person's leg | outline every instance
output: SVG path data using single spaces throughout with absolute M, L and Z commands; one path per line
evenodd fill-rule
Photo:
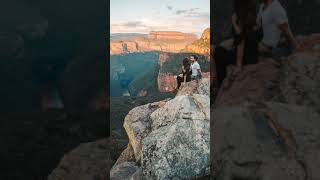
M 273 48 L 271 53 L 273 57 L 278 58 L 289 56 L 291 53 L 290 49 L 285 47 L 279 47 L 277 48 Z
M 179 76 L 177 76 L 177 89 L 179 89 L 181 85 L 181 83 L 183 80 L 183 78 Z
M 186 82 L 190 82 L 191 80 L 191 75 L 190 74 L 186 76 Z
M 218 47 L 215 49 L 214 60 L 215 60 L 216 72 L 218 87 L 220 87 L 221 86 L 223 81 L 226 76 L 226 67 L 231 64 L 234 63 L 234 54 L 232 51 L 228 51 L 222 47 Z

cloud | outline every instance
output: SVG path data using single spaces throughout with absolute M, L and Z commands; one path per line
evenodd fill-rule
M 210 26 L 210 12 L 205 12 L 198 8 L 182 9 L 176 9 L 173 7 L 168 5 L 167 8 L 174 13 L 169 16 L 164 16 L 156 13 L 151 16 L 144 17 L 136 21 L 125 21 L 127 20 L 119 21 L 113 21 L 111 24 L 111 33 L 129 33 L 133 32 L 140 33 L 148 33 L 151 31 L 177 31 L 195 33 L 199 36 L 205 28 Z
M 148 27 L 147 26 L 144 22 L 140 21 L 130 21 L 128 22 L 113 22 L 111 25 L 111 32 L 128 32 L 143 31 L 147 31 Z
M 138 21 L 129 21 L 131 22 L 127 22 L 122 25 L 129 28 L 133 27 L 146 26 L 142 23 L 144 22 Z
M 177 15 L 184 14 L 190 14 L 194 13 L 198 10 L 200 9 L 198 8 L 189 8 L 191 9 L 180 10 L 176 10 L 175 14 Z

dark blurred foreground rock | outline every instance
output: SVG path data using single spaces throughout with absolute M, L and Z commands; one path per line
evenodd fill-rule
M 320 124 L 320 52 L 319 48 L 320 42 L 319 34 L 298 38 L 303 48 L 289 57 L 281 60 L 269 59 L 261 59 L 258 64 L 246 66 L 240 74 L 234 74 L 232 66 L 230 67 L 211 112 L 211 174 L 213 179 L 219 180 L 252 179 L 279 180 L 286 179 L 294 180 L 307 179 L 314 180 L 320 178 L 319 168 L 320 162 L 320 144 L 318 140 L 320 136 L 319 128 Z

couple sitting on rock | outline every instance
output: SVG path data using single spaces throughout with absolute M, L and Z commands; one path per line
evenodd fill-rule
M 300 48 L 290 29 L 286 12 L 278 0 L 263 0 L 263 2 L 260 6 L 258 14 L 256 11 L 256 5 L 255 0 L 234 0 L 234 13 L 231 18 L 233 34 L 233 45 L 229 46 L 227 43 L 223 43 L 215 49 L 215 53 L 214 57 L 216 65 L 216 71 L 219 88 L 220 87 L 226 75 L 226 68 L 228 65 L 235 64 L 235 74 L 241 71 L 243 65 L 258 63 L 258 57 L 260 56 L 278 58 L 290 55 L 290 53 Z M 284 42 L 282 36 L 284 36 Z
M 184 58 L 182 62 L 182 70 L 181 74 L 178 75 L 176 79 L 177 79 L 177 86 L 176 91 L 179 89 L 182 83 L 188 82 L 192 80 L 198 80 L 202 78 L 202 74 L 200 66 L 198 62 L 198 57 L 195 55 L 191 55 L 189 61 L 189 58 Z

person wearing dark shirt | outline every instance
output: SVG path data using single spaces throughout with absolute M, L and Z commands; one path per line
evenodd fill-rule
M 257 19 L 256 7 L 255 3 L 251 0 L 234 0 L 234 12 L 231 18 L 232 23 L 233 37 L 233 47 L 230 51 L 220 45 L 215 49 L 215 53 L 214 57 L 216 66 L 216 74 L 218 83 L 218 87 L 220 87 L 226 75 L 226 67 L 232 64 L 236 65 L 235 73 L 241 72 L 243 65 L 254 64 L 258 62 L 258 57 L 259 53 L 258 49 L 259 41 L 261 38 L 261 33 L 258 28 Z
M 191 64 L 188 58 L 184 58 L 182 62 L 182 70 L 181 75 L 180 73 L 177 77 L 177 85 L 176 89 L 177 91 L 180 87 L 182 82 L 187 82 L 191 81 L 191 72 L 192 74 L 191 68 Z

